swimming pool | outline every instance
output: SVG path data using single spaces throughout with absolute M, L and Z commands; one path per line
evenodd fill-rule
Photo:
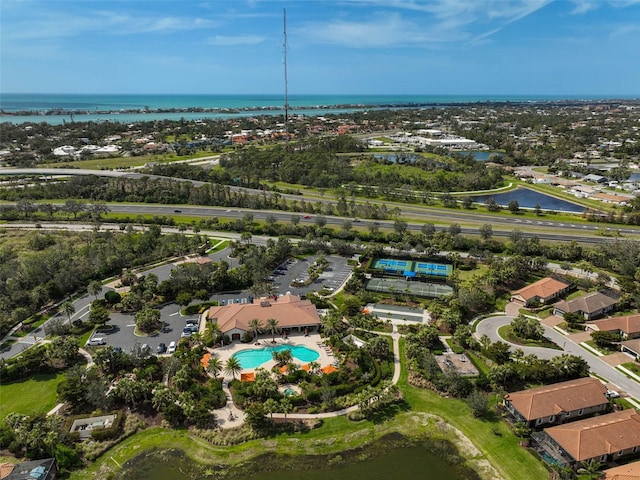
M 320 356 L 318 352 L 307 347 L 303 346 L 299 346 L 279 345 L 280 346 L 271 347 L 248 349 L 237 352 L 232 356 L 238 359 L 243 369 L 253 369 L 272 359 L 272 355 L 274 351 L 290 350 L 294 358 L 306 363 L 307 362 L 316 361 Z

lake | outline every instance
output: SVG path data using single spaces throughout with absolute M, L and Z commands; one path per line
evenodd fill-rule
M 123 480 L 204 480 L 208 478 L 218 478 L 264 480 L 324 480 L 330 478 L 334 480 L 388 480 L 479 480 L 477 473 L 467 468 L 447 463 L 444 458 L 453 459 L 447 452 L 453 447 L 443 447 L 444 452 L 436 453 L 425 444 L 409 446 L 383 449 L 378 453 L 379 447 L 373 447 L 374 455 L 371 455 L 370 447 L 324 457 L 300 456 L 277 457 L 268 455 L 259 458 L 254 462 L 243 463 L 238 470 L 215 467 L 206 467 L 196 464 L 178 450 L 153 451 L 144 453 L 126 463 L 120 477 Z M 259 469 L 268 471 L 256 473 Z
M 560 211 L 576 213 L 583 213 L 586 208 L 580 205 L 545 194 L 526 188 L 518 188 L 502 193 L 479 195 L 472 195 L 473 201 L 479 203 L 485 204 L 488 200 L 492 198 L 500 205 L 507 206 L 511 200 L 516 200 L 520 207 L 533 208 L 538 204 L 544 210 Z
M 486 151 L 461 151 L 459 152 L 452 152 L 464 155 L 472 155 L 475 160 L 483 162 L 490 160 L 492 156 L 497 157 L 501 157 L 504 155 L 501 153 Z

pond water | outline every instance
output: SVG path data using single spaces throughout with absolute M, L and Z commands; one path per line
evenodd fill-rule
M 363 450 L 334 455 L 327 457 L 285 457 L 263 456 L 253 462 L 245 463 L 237 471 L 224 469 L 217 467 L 205 467 L 192 462 L 182 451 L 176 450 L 155 451 L 144 453 L 126 463 L 120 476 L 121 480 L 204 480 L 210 478 L 265 480 L 347 480 L 355 479 L 378 480 L 478 480 L 479 476 L 473 471 L 465 467 L 457 466 L 447 463 L 444 458 L 453 458 L 444 452 L 437 454 L 423 445 L 389 448 L 378 455 L 369 455 Z M 253 473 L 265 468 L 271 471 L 259 473 Z
M 582 213 L 586 209 L 583 206 L 526 188 L 517 188 L 517 189 L 502 193 L 483 195 L 477 195 L 471 196 L 475 202 L 485 204 L 488 200 L 492 198 L 499 204 L 505 206 L 512 200 L 516 200 L 520 207 L 533 208 L 538 204 L 544 210 L 562 211 L 576 213 Z
M 407 163 L 415 163 L 416 160 L 422 158 L 421 156 L 410 153 L 400 153 L 396 154 L 377 154 L 373 155 L 374 158 L 388 161 L 392 163 L 398 163 L 396 162 Z
M 502 155 L 501 153 L 486 151 L 461 151 L 459 152 L 452 152 L 454 153 L 458 153 L 462 155 L 472 155 L 475 160 L 483 162 L 490 160 L 492 156 L 497 157 L 501 157 Z

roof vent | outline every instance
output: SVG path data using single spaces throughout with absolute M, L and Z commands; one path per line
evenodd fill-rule
M 263 301 L 261 301 L 260 304 L 261 307 L 268 307 L 272 304 L 267 300 Z

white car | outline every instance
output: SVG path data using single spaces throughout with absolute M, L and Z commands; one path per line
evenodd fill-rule
M 176 350 L 176 343 L 175 341 L 171 341 L 167 349 L 167 354 L 173 354 Z
M 103 338 L 92 338 L 87 341 L 86 346 L 96 346 L 105 345 L 106 343 Z
M 612 390 L 607 390 L 606 394 L 605 394 L 607 398 L 611 399 L 614 398 L 619 398 L 620 396 L 621 395 L 617 392 Z

